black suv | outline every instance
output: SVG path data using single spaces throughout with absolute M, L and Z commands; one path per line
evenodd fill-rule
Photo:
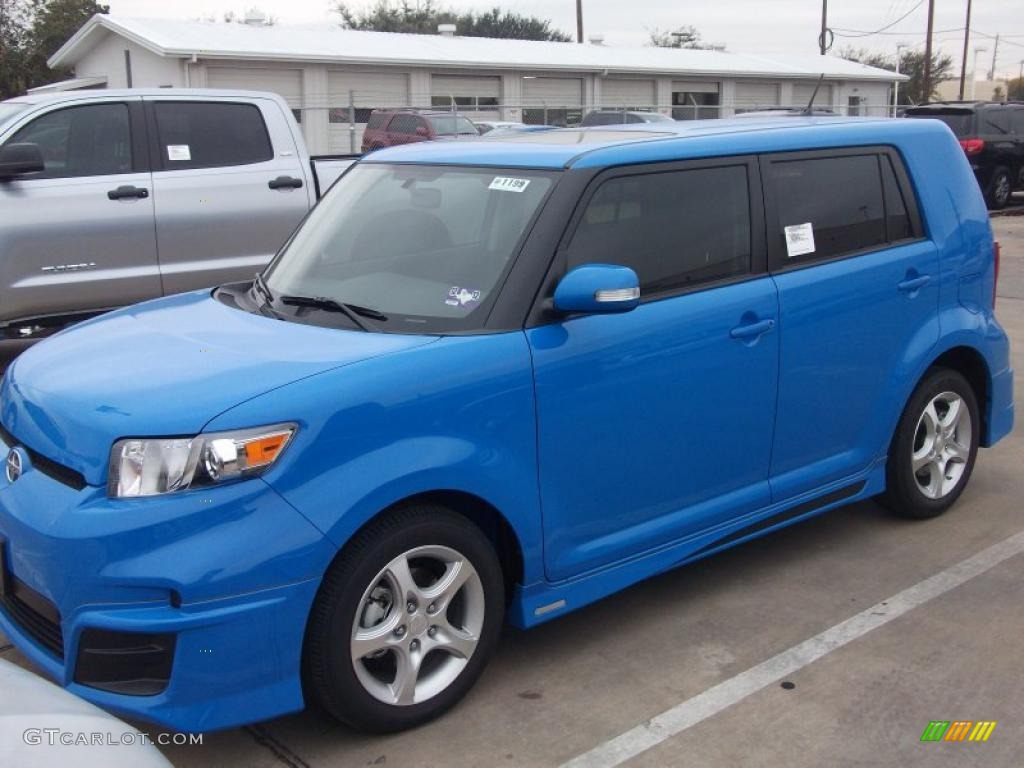
M 969 160 L 990 208 L 999 210 L 1007 204 L 1014 189 L 1024 189 L 1024 102 L 937 102 L 905 110 L 905 118 L 934 118 L 945 122 L 955 133 Z

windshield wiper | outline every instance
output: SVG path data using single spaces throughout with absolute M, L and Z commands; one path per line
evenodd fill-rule
M 316 297 L 293 295 L 285 295 L 280 297 L 282 304 L 304 307 L 309 307 L 326 311 L 342 313 L 361 329 L 365 331 L 371 330 L 360 318 L 360 316 L 371 318 L 380 321 L 387 321 L 387 316 L 375 309 L 337 301 L 326 297 Z
M 254 294 L 259 294 L 262 298 L 262 303 L 258 308 L 270 313 L 270 316 L 280 319 L 280 315 L 276 311 L 273 306 L 274 297 L 272 292 L 266 284 L 264 279 L 262 273 L 256 273 L 253 285 L 253 290 Z

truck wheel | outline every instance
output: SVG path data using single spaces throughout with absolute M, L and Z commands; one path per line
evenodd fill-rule
M 999 167 L 994 170 L 990 181 L 987 196 L 989 207 L 994 210 L 998 210 L 1004 208 L 1009 202 L 1012 192 L 1013 185 L 1009 171 L 1004 167 Z
M 945 368 L 935 368 L 926 375 L 915 391 L 902 415 L 891 446 L 887 466 L 887 489 L 880 501 L 896 514 L 910 518 L 921 519 L 939 516 L 954 503 L 968 483 L 975 461 L 980 435 L 981 424 L 976 398 L 971 386 L 959 372 Z
M 499 637 L 505 605 L 503 575 L 493 547 L 480 530 L 464 518 L 436 504 L 414 504 L 387 514 L 356 535 L 327 571 L 311 613 L 304 653 L 306 690 L 330 715 L 362 731 L 389 732 L 417 726 L 452 708 L 474 684 L 491 655 Z

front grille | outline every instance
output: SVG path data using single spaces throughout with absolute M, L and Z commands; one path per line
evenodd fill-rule
M 87 485 L 84 475 L 74 470 L 48 458 L 21 443 L 7 430 L 0 423 L 0 440 L 8 446 L 20 446 L 28 455 L 34 468 L 53 479 L 76 490 L 83 490 Z
M 0 607 L 19 628 L 61 661 L 64 657 L 64 646 L 59 611 L 51 602 L 15 577 L 8 575 L 10 582 L 10 592 L 0 598 Z

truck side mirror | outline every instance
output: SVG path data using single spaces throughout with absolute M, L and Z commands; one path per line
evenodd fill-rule
M 33 173 L 45 171 L 45 162 L 38 144 L 25 142 L 26 143 L 9 143 L 0 149 L 0 179 L 7 180 Z

